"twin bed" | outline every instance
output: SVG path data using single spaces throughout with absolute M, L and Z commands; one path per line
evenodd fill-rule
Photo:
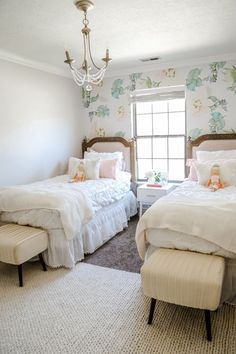
M 82 183 L 69 183 L 69 175 L 60 176 L 44 181 L 28 185 L 5 188 L 0 189 L 0 222 L 15 223 L 43 228 L 49 233 L 49 246 L 44 255 L 46 263 L 52 267 L 58 267 L 62 266 L 70 268 L 84 258 L 85 254 L 92 253 L 99 247 L 125 227 L 130 217 L 136 214 L 137 210 L 136 198 L 131 190 L 130 177 L 131 181 L 135 180 L 134 165 L 135 161 L 134 152 L 134 142 L 117 137 L 113 138 L 97 138 L 83 142 L 83 152 L 90 148 L 100 152 L 109 152 L 122 151 L 125 162 L 125 168 L 130 174 L 123 172 L 118 180 L 107 179 L 89 180 Z M 226 260 L 226 268 L 222 296 L 222 302 L 236 303 L 236 184 L 224 188 L 213 193 L 208 189 L 197 182 L 188 180 L 184 182 L 174 191 L 167 196 L 154 203 L 141 218 L 138 224 L 136 232 L 136 242 L 140 256 L 144 259 L 149 257 L 156 248 L 171 248 L 223 256 Z M 212 134 L 202 136 L 193 142 L 189 142 L 188 153 L 188 158 L 196 158 L 196 151 L 236 150 L 236 134 Z M 232 177 L 236 180 L 236 168 Z
M 44 254 L 44 258 L 47 264 L 52 267 L 58 267 L 62 266 L 71 268 L 87 254 L 92 253 L 99 247 L 127 226 L 129 218 L 137 213 L 137 203 L 134 195 L 130 188 L 132 178 L 134 174 L 133 165 L 134 142 L 117 137 L 112 138 L 95 138 L 89 141 L 83 140 L 83 153 L 91 148 L 98 152 L 122 152 L 124 159 L 125 171 L 121 171 L 117 180 L 106 178 L 102 178 L 95 180 L 89 180 L 79 183 L 71 183 L 68 175 L 58 176 L 47 180 L 26 185 L 3 188 L 0 191 L 0 221 L 8 223 L 15 223 L 43 228 L 48 232 L 49 240 L 48 250 Z
M 170 248 L 223 256 L 226 260 L 226 267 L 221 302 L 227 301 L 236 304 L 236 168 L 235 170 L 236 160 L 233 151 L 231 157 L 231 149 L 236 151 L 236 134 L 212 134 L 202 136 L 193 142 L 189 142 L 188 153 L 189 158 L 196 159 L 196 155 L 197 151 L 221 151 L 228 150 L 232 168 L 231 173 L 231 177 L 234 181 L 234 185 L 225 186 L 225 188 L 213 192 L 208 188 L 195 181 L 188 180 L 184 182 L 171 193 L 153 204 L 141 218 L 138 224 L 136 232 L 136 241 L 139 253 L 142 259 L 146 259 L 158 248 Z M 222 164 L 226 163 L 226 159 L 222 159 Z

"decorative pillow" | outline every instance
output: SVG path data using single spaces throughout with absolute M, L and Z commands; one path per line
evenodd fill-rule
M 194 164 L 195 161 L 196 163 L 196 160 L 194 159 L 188 159 L 186 163 L 186 166 L 190 167 L 189 176 L 188 174 L 188 179 L 192 181 L 198 181 L 198 178 L 196 168 Z
M 230 160 L 225 160 L 227 161 L 222 160 L 214 161 L 213 160 L 209 161 L 199 162 L 197 161 L 193 163 L 197 171 L 198 183 L 205 186 L 210 177 L 211 171 L 212 166 L 216 164 L 219 165 L 220 171 L 220 175 L 223 181 L 225 182 L 226 186 L 230 186 L 231 185 L 236 186 L 236 159 L 232 159 Z
M 220 150 L 216 151 L 196 151 L 197 159 L 199 162 L 215 160 L 215 161 L 217 160 L 236 159 L 236 150 Z
M 108 160 L 104 159 L 106 160 L 101 160 L 100 165 L 100 178 L 106 178 L 117 179 L 117 177 L 119 170 L 119 161 L 118 159 L 114 159 Z
M 119 161 L 119 166 L 120 170 L 123 170 L 123 153 L 121 152 L 97 152 L 91 149 L 89 151 L 85 151 L 84 156 L 85 159 L 89 159 L 100 158 L 101 160 L 105 160 L 118 159 Z
M 74 157 L 70 157 L 69 161 L 68 172 L 69 176 L 70 174 L 70 178 L 75 179 L 79 181 L 81 181 L 85 179 L 99 179 L 99 177 L 100 159 L 79 159 Z M 84 174 L 84 179 L 83 176 L 83 172 Z

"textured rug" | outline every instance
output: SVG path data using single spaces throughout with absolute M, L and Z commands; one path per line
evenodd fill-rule
M 236 353 L 236 308 L 225 305 L 212 315 L 213 342 L 207 342 L 205 338 L 205 331 L 204 316 L 202 311 L 180 307 L 159 302 L 154 316 L 153 326 L 146 325 L 150 301 L 141 294 L 139 274 L 127 272 L 80 263 L 73 270 L 59 269 L 55 270 L 51 269 L 46 272 L 41 272 L 40 265 L 36 262 L 25 265 L 25 285 L 22 289 L 17 286 L 17 272 L 15 267 L 0 263 L 0 354 L 17 353 L 35 354 L 40 353 L 83 353 L 104 354 L 130 353 L 141 354 L 158 353 L 164 354 L 181 353 L 225 353 Z
M 118 234 L 106 243 L 101 247 L 94 253 L 86 256 L 84 262 L 105 267 L 133 272 L 139 273 L 141 267 L 143 263 L 138 254 L 136 245 L 135 240 L 135 233 L 138 220 L 138 216 L 135 216 L 129 221 L 128 228 Z

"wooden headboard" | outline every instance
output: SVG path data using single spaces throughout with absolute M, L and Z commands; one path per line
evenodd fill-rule
M 91 148 L 98 152 L 110 152 L 121 151 L 123 154 L 125 162 L 125 167 L 126 171 L 130 172 L 132 177 L 132 181 L 135 181 L 135 140 L 131 139 L 132 140 L 127 140 L 121 137 L 96 137 L 89 140 L 85 138 L 82 143 L 82 152 L 84 157 L 84 152 L 89 148 Z
M 231 150 L 236 149 L 236 133 L 227 133 L 225 134 L 209 134 L 203 135 L 199 137 L 195 140 L 193 141 L 189 140 L 188 142 L 187 151 L 187 158 L 196 158 L 196 151 L 208 151 L 227 150 Z

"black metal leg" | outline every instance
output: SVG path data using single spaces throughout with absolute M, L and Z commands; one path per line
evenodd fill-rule
M 155 308 L 156 303 L 156 299 L 152 298 L 151 301 L 150 310 L 149 315 L 148 324 L 151 324 L 152 323 L 153 315 Z
M 18 266 L 18 270 L 19 284 L 20 287 L 23 287 L 23 265 L 21 264 L 19 265 Z
M 47 270 L 43 257 L 41 252 L 39 255 L 40 262 L 42 266 L 44 271 L 48 271 Z
M 210 311 L 208 310 L 204 310 L 205 318 L 206 328 L 207 336 L 207 340 L 210 341 L 212 340 L 211 326 L 211 322 Z

